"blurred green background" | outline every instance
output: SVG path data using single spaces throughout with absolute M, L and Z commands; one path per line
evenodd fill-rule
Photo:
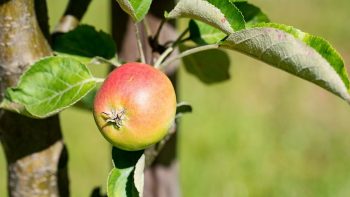
M 316 86 L 240 54 L 229 52 L 233 62 L 230 71 L 232 79 L 224 83 L 207 86 L 201 83 L 194 77 L 186 73 L 182 67 L 180 71 L 180 100 L 190 102 L 194 109 L 193 114 L 182 117 L 179 137 L 179 155 L 181 175 L 181 183 L 183 196 L 191 197 L 198 196 L 214 197 L 249 196 L 321 196 L 350 196 L 350 107 L 345 102 Z M 95 127 L 92 116 L 89 112 L 72 108 L 63 112 L 61 116 L 62 126 L 70 157 L 69 165 L 72 197 L 88 196 L 94 186 L 101 186 L 105 189 L 106 178 L 111 165 L 109 157 L 110 149 Z M 350 62 L 350 27 L 347 22 L 350 11 L 350 0 L 333 0 L 252 0 L 251 2 L 261 7 L 269 16 L 272 21 L 292 25 L 307 32 L 324 37 L 332 43 L 343 56 L 346 62 Z M 92 24 L 109 32 L 109 0 L 94 0 L 83 20 L 84 23 Z M 63 11 L 67 0 L 61 1 L 48 0 L 51 26 L 54 27 Z M 6 168 L 3 152 L 0 150 L 0 196 L 6 196 Z M 106 68 L 93 68 L 98 75 L 104 75 Z

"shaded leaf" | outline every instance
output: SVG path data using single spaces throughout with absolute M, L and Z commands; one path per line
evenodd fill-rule
M 226 34 L 221 31 L 220 30 L 213 27 L 202 22 L 194 20 L 190 20 L 189 25 L 190 35 L 190 39 L 199 45 L 212 44 L 217 43 L 227 36 L 226 35 Z
M 138 22 L 142 20 L 144 18 L 148 11 L 151 5 L 152 1 L 153 0 L 116 0 L 124 11 L 130 15 L 134 22 Z
M 228 0 L 211 0 L 207 1 L 203 0 L 180 0 L 172 11 L 166 15 L 168 18 L 172 18 L 185 17 L 195 19 L 201 21 L 214 27 L 222 31 L 227 34 L 230 34 L 237 30 L 244 29 L 245 25 L 243 17 L 239 10 L 235 6 L 235 5 Z
M 198 79 L 207 84 L 211 84 L 221 82 L 230 79 L 229 69 L 230 63 L 230 59 L 226 52 L 215 49 L 204 51 L 198 53 L 187 56 L 182 59 L 185 66 L 186 71 L 196 76 Z M 188 47 L 182 46 L 180 48 L 181 51 L 185 51 Z
M 108 179 L 107 192 L 108 196 L 129 197 L 137 197 L 142 196 L 142 189 L 139 187 L 143 186 L 143 173 L 145 158 L 143 151 L 126 151 L 113 147 L 112 152 L 112 156 L 114 167 L 110 173 Z
M 87 67 L 76 60 L 70 58 L 60 57 L 47 57 L 36 62 L 23 74 L 19 80 L 17 87 L 7 89 L 4 103 L 15 103 L 14 105 L 24 106 L 22 107 L 26 110 L 21 110 L 11 109 L 28 116 L 27 112 L 33 117 L 40 118 L 44 118 L 52 115 L 72 105 L 78 101 L 94 88 L 96 84 L 95 78 L 91 74 Z
M 81 25 L 73 30 L 63 34 L 56 36 L 53 41 L 53 49 L 60 54 L 61 53 L 65 55 L 70 55 L 74 56 L 83 62 L 89 62 L 91 58 L 98 56 L 98 57 L 102 57 L 106 59 L 110 59 L 114 57 L 116 53 L 116 47 L 113 40 L 111 36 L 106 33 L 102 31 L 97 31 L 93 26 L 85 25 Z
M 78 102 L 75 106 L 85 109 L 91 110 L 93 109 L 94 99 L 98 90 L 99 89 L 95 87 L 93 90 L 92 90 Z
M 286 71 L 292 74 L 316 84 L 337 95 L 350 103 L 349 86 L 349 80 L 343 62 L 337 52 L 323 39 L 309 35 L 291 27 L 266 24 L 265 25 L 269 27 L 258 27 L 240 31 L 232 34 L 222 43 L 222 47 L 236 50 L 249 55 L 265 62 L 275 67 Z
M 107 197 L 107 195 L 103 194 L 102 195 L 101 188 L 102 187 L 95 187 L 92 192 L 91 191 L 90 197 Z
M 234 4 L 241 12 L 243 16 L 247 26 L 250 26 L 259 23 L 265 22 L 269 22 L 269 20 L 266 14 L 263 13 L 260 8 L 259 8 L 254 5 L 247 2 L 243 2 L 234 2 Z

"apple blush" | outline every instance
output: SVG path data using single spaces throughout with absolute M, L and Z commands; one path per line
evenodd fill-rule
M 176 97 L 174 89 L 171 82 L 165 74 L 159 70 L 147 64 L 133 62 L 125 64 L 112 71 L 102 85 L 100 89 L 97 93 L 94 102 L 94 108 L 93 112 L 96 123 L 103 136 L 114 146 L 121 149 L 129 151 L 134 151 L 144 149 L 158 142 L 165 137 L 174 121 L 176 110 Z

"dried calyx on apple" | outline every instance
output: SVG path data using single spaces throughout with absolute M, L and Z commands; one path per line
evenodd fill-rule
M 176 110 L 176 97 L 174 89 L 171 82 L 166 75 L 159 70 L 149 65 L 135 62 L 125 64 L 112 71 L 102 85 L 95 98 L 94 105 L 94 117 L 97 125 L 103 136 L 113 145 L 123 150 L 134 151 L 144 149 L 160 141 L 167 133 L 174 121 Z

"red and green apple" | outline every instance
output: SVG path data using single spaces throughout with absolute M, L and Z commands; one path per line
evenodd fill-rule
M 174 121 L 176 110 L 176 97 L 174 89 L 170 80 L 163 72 L 149 65 L 141 63 L 134 62 L 125 64 L 112 71 L 102 85 L 95 98 L 94 105 L 94 117 L 98 127 L 104 137 L 113 145 L 121 149 L 129 151 L 134 151 L 144 149 L 160 141 L 167 133 Z

